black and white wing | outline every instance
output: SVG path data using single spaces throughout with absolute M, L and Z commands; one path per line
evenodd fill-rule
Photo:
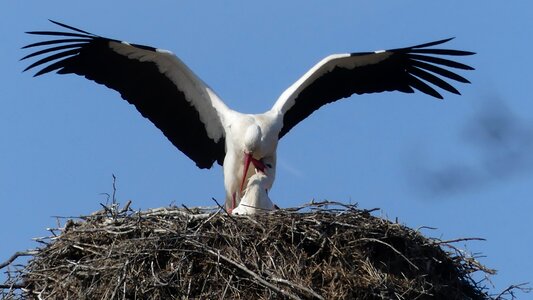
M 297 124 L 323 105 L 357 94 L 374 93 L 389 91 L 398 91 L 412 94 L 415 89 L 441 100 L 441 94 L 431 85 L 455 94 L 460 94 L 458 90 L 441 78 L 445 78 L 464 83 L 470 82 L 466 79 L 444 67 L 467 70 L 474 70 L 469 66 L 439 56 L 467 56 L 475 53 L 465 51 L 429 48 L 447 42 L 452 39 L 446 39 L 411 47 L 371 52 L 329 55 L 312 68 L 282 94 L 273 106 L 273 110 L 280 112 L 283 116 L 283 127 L 279 135 L 280 139 Z
M 35 74 L 35 77 L 55 70 L 59 74 L 78 74 L 117 91 L 145 117 L 158 127 L 175 146 L 190 158 L 201 168 L 210 168 L 216 160 L 222 164 L 225 153 L 224 144 L 224 133 L 222 125 L 221 116 L 227 108 L 214 92 L 195 75 L 190 69 L 171 52 L 141 45 L 132 44 L 102 37 L 52 20 L 53 23 L 69 30 L 68 32 L 46 31 L 34 31 L 29 34 L 53 37 L 52 39 L 27 45 L 23 48 L 43 48 L 22 58 L 42 57 L 28 67 L 24 71 L 40 66 L 44 67 Z

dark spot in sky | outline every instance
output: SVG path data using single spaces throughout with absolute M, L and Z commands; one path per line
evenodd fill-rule
M 418 162 L 415 166 L 413 172 L 416 185 L 423 191 L 435 195 L 463 192 L 498 183 L 533 171 L 533 125 L 528 123 L 510 110 L 502 101 L 488 101 L 484 107 L 466 123 L 459 135 L 465 143 L 457 147 L 468 147 L 463 150 L 476 152 L 475 160 L 447 162 L 430 162 L 439 165 L 438 167 L 431 166 L 427 161 Z

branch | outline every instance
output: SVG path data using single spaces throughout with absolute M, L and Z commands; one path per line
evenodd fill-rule
M 27 287 L 26 285 L 18 284 L 0 284 L 0 289 L 23 289 Z
M 515 299 L 514 290 L 518 290 L 525 293 L 528 293 L 532 291 L 532 288 L 528 287 L 528 283 L 520 283 L 522 284 L 511 285 L 503 291 L 495 298 L 493 299 L 497 300 L 501 300 L 506 299 L 502 297 L 506 295 L 509 295 L 513 298 L 511 299 Z
M 19 257 L 22 256 L 32 256 L 37 254 L 38 252 L 38 250 L 34 249 L 35 250 L 19 251 L 18 251 L 9 258 L 9 259 L 2 263 L 0 263 L 0 269 L 2 269 L 10 264 Z
M 193 243 L 193 245 L 199 247 L 203 249 L 209 253 L 233 265 L 251 276 L 263 285 L 289 298 L 297 300 L 302 300 L 297 296 L 289 293 L 270 283 L 261 277 L 261 276 L 247 268 L 247 267 L 217 252 L 212 250 L 201 244 Z
M 295 287 L 308 293 L 312 295 L 316 298 L 322 300 L 324 300 L 324 298 L 320 295 L 310 288 L 300 285 L 297 284 L 288 280 L 276 277 L 271 277 L 271 280 L 281 283 L 285 284 L 291 287 Z
M 483 238 L 479 238 L 473 237 L 475 238 L 460 238 L 448 240 L 443 240 L 445 241 L 439 240 L 432 240 L 430 243 L 434 245 L 447 244 L 460 242 L 465 241 L 485 241 L 487 240 Z

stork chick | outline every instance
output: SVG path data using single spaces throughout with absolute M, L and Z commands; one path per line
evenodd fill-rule
M 269 184 L 271 184 L 271 182 L 267 175 L 262 172 L 257 172 L 248 179 L 248 183 L 244 195 L 239 204 L 231 213 L 241 215 L 261 213 L 269 211 L 274 209 L 275 207 L 273 203 L 269 197 L 267 193 Z

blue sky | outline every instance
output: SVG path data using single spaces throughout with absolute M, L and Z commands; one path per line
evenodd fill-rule
M 411 227 L 430 226 L 438 229 L 423 231 L 426 235 L 446 239 L 479 236 L 488 240 L 457 245 L 484 256 L 480 261 L 499 272 L 491 278 L 495 292 L 515 283 L 533 282 L 531 254 L 533 250 L 533 103 L 529 90 L 532 83 L 529 70 L 533 63 L 530 53 L 533 3 L 527 1 L 507 2 L 474 0 L 438 3 L 427 1 L 330 1 L 327 5 L 306 1 L 270 1 L 259 4 L 249 1 L 152 1 L 149 6 L 139 1 L 74 2 L 70 1 L 3 1 L 0 5 L 1 60 L 0 79 L 0 202 L 2 207 L 0 261 L 7 259 L 13 252 L 37 246 L 30 238 L 46 235 L 45 228 L 57 225 L 54 216 L 80 216 L 98 210 L 112 189 L 112 174 L 117 175 L 118 201 L 132 200 L 134 209 L 144 209 L 172 204 L 212 205 L 211 197 L 223 200 L 222 169 L 217 166 L 211 170 L 200 170 L 153 126 L 113 91 L 77 76 L 49 75 L 37 78 L 21 72 L 28 63 L 17 61 L 30 52 L 19 49 L 37 39 L 22 32 L 33 30 L 57 30 L 47 19 L 53 19 L 100 35 L 172 50 L 222 97 L 229 106 L 242 112 L 261 112 L 269 109 L 281 92 L 318 61 L 329 54 L 402 47 L 454 36 L 448 47 L 478 52 L 460 61 L 476 67 L 476 71 L 460 73 L 472 81 L 472 85 L 457 85 L 463 96 L 444 94 L 446 100 L 438 101 L 422 94 L 389 93 L 354 97 L 325 107 L 297 126 L 279 144 L 277 177 L 270 196 L 280 207 L 288 207 L 325 199 L 356 203 L 362 208 L 381 208 L 380 216 L 398 220 Z

